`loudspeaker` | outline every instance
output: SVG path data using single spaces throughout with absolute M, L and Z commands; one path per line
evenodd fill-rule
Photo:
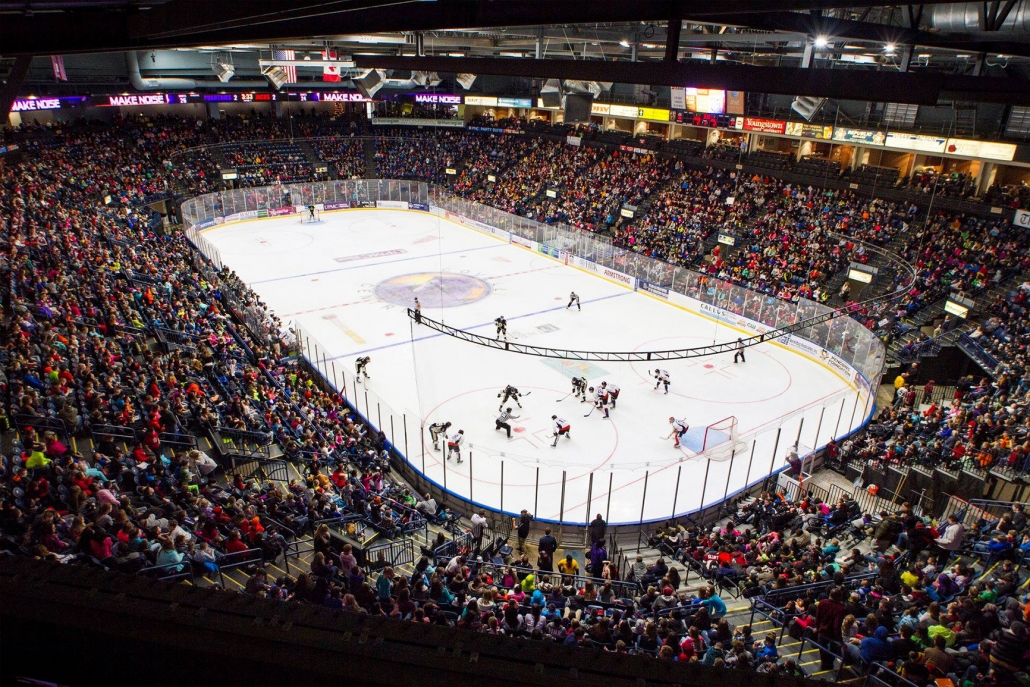
M 355 86 L 364 97 L 369 99 L 373 99 L 375 95 L 384 85 L 382 78 L 378 70 L 370 70 L 364 77 L 351 79 Z
M 562 107 L 562 93 L 560 81 L 556 79 L 548 79 L 541 88 L 540 94 L 544 107 L 548 107 L 553 108 Z
M 477 75 L 469 73 L 458 73 L 455 80 L 466 90 L 470 90 L 477 77 Z
M 826 98 L 816 98 L 808 96 L 797 96 L 792 103 L 791 109 L 799 114 L 807 121 L 811 121 L 816 115 L 827 100 Z
M 590 122 L 591 110 L 594 97 L 589 93 L 570 93 L 565 97 L 564 110 L 564 124 L 586 123 Z

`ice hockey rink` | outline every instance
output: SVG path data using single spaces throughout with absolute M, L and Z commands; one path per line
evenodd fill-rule
M 732 354 L 659 363 L 619 362 L 586 363 L 493 350 L 414 324 L 405 313 L 418 297 L 425 316 L 463 330 L 493 336 L 495 317 L 507 318 L 509 340 L 541 346 L 594 351 L 641 351 L 678 349 L 736 340 L 742 333 L 729 326 L 437 215 L 413 210 L 355 209 L 321 213 L 318 223 L 301 223 L 296 216 L 267 218 L 213 227 L 202 232 L 226 264 L 251 286 L 286 324 L 298 327 L 305 352 L 364 416 L 383 431 L 414 468 L 446 491 L 486 507 L 516 514 L 525 507 L 539 519 L 581 524 L 600 512 L 611 524 L 659 520 L 699 510 L 782 468 L 790 446 L 798 442 L 803 452 L 845 434 L 864 421 L 857 391 L 831 369 L 775 342 L 747 349 L 745 363 L 734 364 Z M 605 380 L 622 388 L 611 418 L 570 396 L 570 378 L 581 374 L 595 387 Z M 425 427 L 444 420 L 465 431 L 466 443 L 460 464 L 434 450 Z M 512 439 L 495 428 L 500 390 L 509 383 L 523 392 L 522 409 L 513 404 Z M 669 416 L 687 419 L 691 428 L 678 450 L 670 438 Z M 552 414 L 571 423 L 571 437 L 552 446 Z M 353 366 L 357 356 L 371 356 L 368 383 L 358 385 Z M 654 388 L 653 369 L 667 369 L 673 380 L 668 394 Z M 582 310 L 566 308 L 571 290 L 581 296 Z M 708 443 L 717 450 L 702 451 L 707 427 Z M 726 418 L 736 419 L 735 434 Z

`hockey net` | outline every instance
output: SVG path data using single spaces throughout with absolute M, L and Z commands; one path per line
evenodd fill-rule
M 729 459 L 739 443 L 738 422 L 736 416 L 730 416 L 708 425 L 705 429 L 702 444 L 701 453 L 706 455 L 710 460 Z
M 318 209 L 314 210 L 313 214 L 306 209 L 301 213 L 301 217 L 300 224 L 315 223 L 320 222 L 320 213 Z

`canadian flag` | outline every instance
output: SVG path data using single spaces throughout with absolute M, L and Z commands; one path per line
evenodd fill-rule
M 341 82 L 340 66 L 336 65 L 323 64 L 323 82 Z M 334 61 L 338 58 L 336 50 L 324 50 L 322 56 L 324 61 Z

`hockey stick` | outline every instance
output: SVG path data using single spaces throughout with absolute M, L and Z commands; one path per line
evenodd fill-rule
M 589 417 L 592 413 L 596 406 L 592 406 L 588 413 L 583 416 L 585 417 Z
M 561 402 L 566 399 L 574 393 L 575 392 L 570 392 L 560 399 L 559 398 L 556 402 L 560 403 Z

